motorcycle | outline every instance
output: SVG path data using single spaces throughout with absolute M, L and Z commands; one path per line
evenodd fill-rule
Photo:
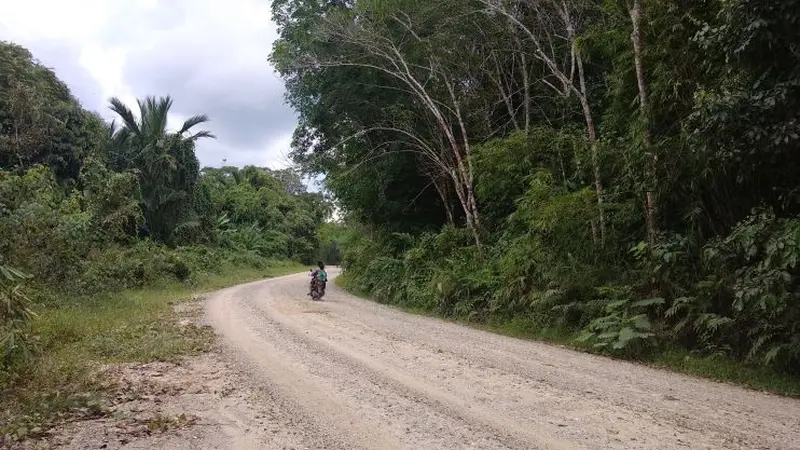
M 310 282 L 310 295 L 313 301 L 321 301 L 321 300 L 325 293 L 326 281 L 318 280 L 312 269 L 310 275 L 312 278 Z

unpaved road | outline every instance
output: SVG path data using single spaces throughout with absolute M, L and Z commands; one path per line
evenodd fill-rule
M 250 374 L 247 383 L 272 403 L 272 432 L 243 427 L 228 436 L 230 448 L 427 449 L 800 449 L 800 401 L 774 396 L 537 343 L 508 338 L 429 318 L 410 315 L 345 294 L 330 283 L 325 302 L 313 303 L 304 296 L 308 276 L 302 274 L 230 288 L 214 294 L 207 302 L 207 316 L 242 369 Z

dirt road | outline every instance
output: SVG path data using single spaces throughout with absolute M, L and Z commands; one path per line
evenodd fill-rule
M 304 294 L 308 276 L 297 275 L 230 288 L 213 295 L 207 302 L 207 315 L 254 391 L 262 393 L 264 402 L 269 402 L 268 427 L 232 420 L 226 441 L 231 448 L 424 449 L 800 449 L 800 402 L 536 343 L 499 336 L 432 319 L 409 315 L 348 295 L 330 284 L 325 303 L 312 303 Z

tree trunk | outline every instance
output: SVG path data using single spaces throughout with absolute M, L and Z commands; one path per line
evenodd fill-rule
M 591 149 L 591 154 L 594 184 L 597 198 L 598 214 L 599 241 L 602 246 L 605 241 L 606 230 L 603 199 L 604 195 L 604 189 L 600 169 L 599 152 L 597 142 L 596 128 L 586 86 L 584 68 L 581 55 L 576 50 L 576 62 L 578 71 L 580 91 L 580 102 L 586 123 L 588 138 Z M 573 46 L 578 45 L 573 42 Z
M 506 89 L 503 85 L 503 83 L 500 79 L 495 76 L 490 74 L 489 77 L 494 82 L 498 89 L 500 95 L 507 109 L 511 123 L 512 123 L 516 131 L 522 130 L 516 118 L 514 107 L 510 93 L 507 93 Z
M 644 128 L 644 145 L 650 167 L 645 172 L 655 182 L 656 157 L 653 148 L 650 126 L 650 108 L 646 82 L 644 72 L 642 55 L 644 46 L 641 29 L 641 0 L 634 0 L 628 5 L 632 26 L 631 40 L 634 52 L 634 60 L 639 96 L 639 105 L 641 117 Z M 653 191 L 649 188 L 646 193 L 645 208 L 645 218 L 648 243 L 652 245 L 656 244 L 658 234 L 657 217 L 657 210 Z
M 468 224 L 472 231 L 477 247 L 481 248 L 480 229 L 480 220 L 478 208 L 474 193 L 474 173 L 471 155 L 471 146 L 467 129 L 461 110 L 460 104 L 455 94 L 453 83 L 448 79 L 446 79 L 446 85 L 451 97 L 455 115 L 461 135 L 464 154 L 463 158 L 457 153 L 458 165 L 461 170 L 462 181 L 465 189 L 465 194 L 468 212 Z M 463 162 L 466 158 L 466 164 Z
M 530 84 L 528 71 L 529 69 L 524 47 L 518 36 L 514 32 L 514 39 L 518 47 L 521 61 L 521 67 L 520 67 L 523 85 L 523 93 L 524 129 L 526 134 L 530 133 L 531 109 Z
M 441 199 L 442 199 L 446 214 L 448 224 L 453 225 L 454 223 L 454 216 L 450 202 L 450 199 L 447 193 L 446 187 L 440 185 L 440 181 L 432 175 L 433 180 L 432 182 Z
M 479 227 L 479 223 L 477 215 L 477 209 L 474 196 L 474 192 L 470 184 L 459 181 L 459 174 L 454 172 L 452 176 L 457 196 L 464 212 L 467 226 L 473 234 L 473 237 L 477 247 L 481 249 L 481 241 Z
M 593 239 L 595 243 L 603 244 L 606 232 L 603 200 L 604 192 L 600 169 L 596 130 L 593 115 L 589 101 L 582 58 L 579 51 L 575 37 L 575 31 L 570 12 L 570 7 L 565 0 L 561 1 L 561 9 L 558 13 L 562 19 L 567 39 L 570 44 L 569 52 L 570 68 L 569 74 L 560 68 L 554 59 L 546 53 L 544 44 L 531 27 L 525 25 L 515 12 L 510 11 L 507 4 L 501 1 L 491 0 L 480 0 L 484 5 L 503 15 L 522 30 L 528 36 L 535 47 L 534 57 L 540 60 L 551 74 L 556 77 L 563 86 L 562 90 L 558 89 L 544 79 L 540 80 L 566 97 L 572 91 L 579 97 L 581 108 L 586 122 L 588 139 L 591 146 L 591 160 L 593 168 L 593 174 L 598 210 L 597 222 L 591 221 Z M 544 15 L 537 2 L 531 2 L 527 4 L 535 15 Z M 554 35 L 560 34 L 556 29 L 551 33 L 546 31 L 543 39 L 550 40 L 550 47 L 554 48 L 552 40 Z M 577 68 L 579 82 L 577 87 L 572 77 L 574 73 Z

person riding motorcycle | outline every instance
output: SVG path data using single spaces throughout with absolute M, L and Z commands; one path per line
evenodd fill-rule
M 318 298 L 320 298 L 324 295 L 327 282 L 327 275 L 323 261 L 318 261 L 316 268 L 312 269 L 310 274 L 312 278 L 310 282 L 310 291 L 308 295 L 313 297 L 315 289 L 319 289 L 319 293 Z

